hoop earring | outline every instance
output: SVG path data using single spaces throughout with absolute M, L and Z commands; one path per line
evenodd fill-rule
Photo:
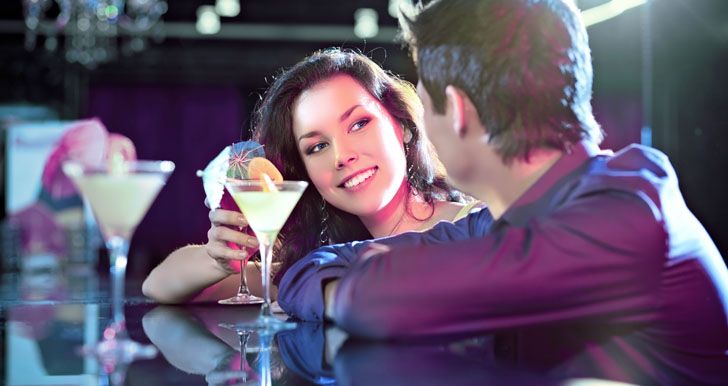
M 322 246 L 330 244 L 330 239 L 328 223 L 329 217 L 328 212 L 326 208 L 326 201 L 322 198 L 322 204 L 320 209 L 321 211 L 321 231 L 319 235 L 319 240 L 320 246 Z

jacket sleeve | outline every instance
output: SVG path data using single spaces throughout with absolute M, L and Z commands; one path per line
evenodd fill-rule
M 653 206 L 638 194 L 612 192 L 578 197 L 550 214 L 532 219 L 523 226 L 494 227 L 493 231 L 482 238 L 437 245 L 415 245 L 396 248 L 385 254 L 356 262 L 341 279 L 335 295 L 334 316 L 336 323 L 350 334 L 375 338 L 410 337 L 435 334 L 465 334 L 591 317 L 636 321 L 649 320 L 654 314 L 661 270 L 666 261 L 666 234 L 662 223 Z
M 487 209 L 483 209 L 454 223 L 446 222 L 441 222 L 426 232 L 410 232 L 392 237 L 372 240 L 327 246 L 319 248 L 292 265 L 284 275 L 279 286 L 278 302 L 282 309 L 295 318 L 308 321 L 324 321 L 324 310 L 323 287 L 329 281 L 341 278 L 350 270 L 352 265 L 357 259 L 360 252 L 373 242 L 393 247 L 404 245 L 431 245 L 477 237 L 487 232 L 492 222 L 492 217 Z

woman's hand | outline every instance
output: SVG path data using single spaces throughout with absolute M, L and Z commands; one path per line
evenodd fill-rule
M 209 213 L 209 218 L 211 223 L 211 227 L 208 232 L 208 241 L 205 247 L 207 254 L 217 262 L 224 271 L 231 273 L 239 273 L 240 269 L 239 260 L 247 261 L 258 249 L 258 242 L 242 213 L 223 209 L 212 209 Z

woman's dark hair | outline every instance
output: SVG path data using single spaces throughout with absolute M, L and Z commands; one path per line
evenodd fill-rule
M 400 18 L 404 39 L 416 61 L 420 80 L 430 96 L 436 112 L 442 114 L 445 109 L 445 87 L 451 84 L 464 91 L 478 110 L 479 118 L 488 131 L 490 143 L 494 145 L 504 161 L 509 162 L 515 159 L 527 159 L 531 150 L 545 147 L 568 151 L 571 146 L 585 138 L 598 144 L 602 139 L 603 133 L 593 117 L 590 103 L 592 88 L 592 66 L 586 30 L 573 3 L 568 0 L 446 0 L 432 2 Z
M 422 106 L 412 84 L 384 70 L 365 55 L 349 50 L 333 48 L 316 52 L 280 74 L 265 93 L 254 114 L 254 129 L 253 138 L 264 146 L 266 156 L 282 173 L 285 179 L 311 182 L 293 136 L 292 111 L 294 103 L 300 94 L 321 82 L 338 75 L 350 76 L 379 101 L 392 117 L 412 134 L 406 157 L 408 174 L 407 179 L 411 193 L 419 194 L 431 206 L 436 200 L 461 201 L 460 194 L 446 183 L 441 165 L 435 156 L 430 143 L 421 135 L 419 122 L 422 110 Z M 309 252 L 321 245 L 322 218 L 327 217 L 327 242 L 333 244 L 373 238 L 358 217 L 329 205 L 325 205 L 322 197 L 314 187 L 310 186 L 305 192 L 279 235 L 279 241 L 274 251 L 275 259 L 284 265 L 276 276 L 276 282 L 289 266 Z

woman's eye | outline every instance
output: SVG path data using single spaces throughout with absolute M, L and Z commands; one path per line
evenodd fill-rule
M 327 145 L 326 143 L 317 143 L 312 146 L 308 148 L 307 147 L 306 154 L 308 155 L 313 154 L 319 152 L 324 149 Z
M 370 121 L 370 119 L 369 118 L 366 118 L 359 120 L 353 124 L 350 130 L 351 131 L 357 131 L 366 126 Z

